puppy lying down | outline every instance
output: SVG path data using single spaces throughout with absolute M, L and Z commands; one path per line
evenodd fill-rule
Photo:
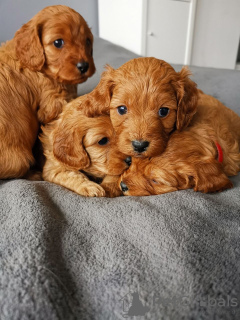
M 195 191 L 208 192 L 216 192 L 232 187 L 232 183 L 227 176 L 237 175 L 240 169 L 240 117 L 213 97 L 200 93 L 197 110 L 189 126 L 182 131 L 175 131 L 171 136 L 165 152 L 158 156 L 144 159 L 133 158 L 130 168 L 121 175 L 119 185 L 124 194 L 137 196 L 161 194 L 178 190 L 193 188 Z
M 157 156 L 163 152 L 171 135 L 176 129 L 181 130 L 187 127 L 196 111 L 198 96 L 198 91 L 195 84 L 189 77 L 190 73 L 188 69 L 184 68 L 178 73 L 165 61 L 154 58 L 137 58 L 127 62 L 117 69 L 114 69 L 109 66 L 103 74 L 97 87 L 82 100 L 82 110 L 88 116 L 94 117 L 99 114 L 110 114 L 111 121 L 116 134 L 116 144 L 119 150 L 127 156 L 138 157 L 146 157 Z
M 41 139 L 43 143 L 46 162 L 43 171 L 43 179 L 60 184 L 80 194 L 89 196 L 120 195 L 120 189 L 127 195 L 146 195 L 163 193 L 181 189 L 193 188 L 197 191 L 210 192 L 218 191 L 231 187 L 232 183 L 227 176 L 238 174 L 240 163 L 239 147 L 240 141 L 240 119 L 235 113 L 224 106 L 217 100 L 200 92 L 196 87 L 195 83 L 189 79 L 189 70 L 183 69 L 177 73 L 170 65 L 163 61 L 153 58 L 140 58 L 131 60 L 116 70 L 109 67 L 102 77 L 98 85 L 91 93 L 73 100 L 66 107 L 58 120 L 44 127 Z M 101 185 L 89 180 L 88 175 L 104 179 Z M 125 172 L 127 165 L 125 159 L 132 155 L 132 166 Z M 122 174 L 119 188 L 117 184 L 118 176 Z
M 107 196 L 111 197 L 121 195 L 122 193 L 117 184 L 120 175 L 128 166 L 124 160 L 126 157 L 117 150 L 115 146 L 115 137 L 112 125 L 109 116 L 105 115 L 93 118 L 88 118 L 79 111 L 81 99 L 76 99 L 64 106 L 63 111 L 59 118 L 51 123 L 42 128 L 42 133 L 40 137 L 42 144 L 45 157 L 46 157 L 42 175 L 44 180 L 58 184 L 67 188 L 81 195 L 88 196 Z M 101 185 L 96 182 L 102 181 Z

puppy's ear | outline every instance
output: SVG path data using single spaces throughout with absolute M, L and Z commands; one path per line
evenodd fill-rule
M 16 33 L 14 37 L 15 45 L 15 50 L 17 57 L 20 61 L 22 65 L 34 71 L 40 71 L 44 65 L 45 59 L 44 51 L 41 42 L 40 38 L 41 30 L 41 25 L 37 23 L 36 19 L 32 19 L 27 23 L 22 26 Z
M 87 129 L 83 121 L 81 126 L 77 121 L 73 122 L 69 120 L 65 122 L 62 122 L 54 133 L 53 144 L 53 153 L 56 159 L 62 163 L 66 165 L 75 169 L 81 170 L 90 166 L 90 160 L 87 152 L 85 151 L 83 143 L 83 139 L 86 133 Z
M 178 80 L 175 84 L 176 91 L 177 95 L 178 108 L 177 113 L 177 117 L 176 126 L 178 130 L 182 130 L 183 128 L 187 127 L 191 120 L 194 114 L 196 113 L 198 100 L 198 90 L 195 82 L 194 82 L 189 78 L 190 72 L 185 66 L 178 74 L 179 79 Z
M 110 110 L 110 104 L 113 92 L 115 85 L 115 69 L 114 69 L 108 65 L 107 65 L 105 70 L 102 74 L 100 81 L 94 90 L 85 96 L 85 97 L 82 101 L 81 108 L 88 117 L 95 117 L 104 114 L 109 114 Z

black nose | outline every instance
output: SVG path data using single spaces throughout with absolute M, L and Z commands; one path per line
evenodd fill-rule
M 121 190 L 124 192 L 128 191 L 128 188 L 126 184 L 122 181 L 121 180 L 120 187 L 121 185 Z
M 81 73 L 82 74 L 86 73 L 89 67 L 89 63 L 84 61 L 83 62 L 79 62 L 77 63 L 77 67 L 78 69 Z
M 127 165 L 130 166 L 132 161 L 132 160 L 130 156 L 128 157 L 124 160 Z
M 132 145 L 134 149 L 134 151 L 136 151 L 140 153 L 146 151 L 147 147 L 149 146 L 149 142 L 147 141 L 138 140 L 134 140 L 133 142 L 132 140 Z

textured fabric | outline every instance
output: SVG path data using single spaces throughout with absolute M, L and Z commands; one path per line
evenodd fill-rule
M 207 194 L 197 193 L 192 190 L 180 191 L 162 195 L 146 197 L 85 198 L 61 187 L 47 182 L 34 182 L 23 180 L 0 181 L 0 320 L 37 319 L 73 319 L 100 320 L 129 318 L 134 319 L 177 319 L 240 319 L 240 176 L 232 178 L 235 188 L 216 194 Z M 194 79 L 202 90 L 217 97 L 240 114 L 240 72 L 236 71 L 192 68 Z M 79 93 L 90 91 L 97 83 L 106 62 L 116 68 L 136 55 L 100 39 L 95 40 L 95 59 L 99 72 L 79 89 Z

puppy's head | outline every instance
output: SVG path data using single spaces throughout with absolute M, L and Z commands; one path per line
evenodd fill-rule
M 148 157 L 157 155 L 162 153 L 166 147 L 170 135 L 175 129 L 181 130 L 189 124 L 197 108 L 198 92 L 195 83 L 189 79 L 189 72 L 185 67 L 178 73 L 168 64 L 164 61 L 153 58 L 139 58 L 131 60 L 119 68 L 115 70 L 109 67 L 102 77 L 96 91 L 101 98 L 105 92 L 105 109 L 107 105 L 110 110 L 110 115 L 117 137 L 117 143 L 119 150 L 129 156 L 142 157 Z
M 114 132 L 109 116 L 102 116 L 94 118 L 90 118 L 80 114 L 76 111 L 70 114 L 68 109 L 66 116 L 55 131 L 53 142 L 53 154 L 61 163 L 67 166 L 78 170 L 82 170 L 90 175 L 101 178 L 108 174 L 111 175 L 120 175 L 128 166 L 125 160 L 125 156 L 117 151 L 116 148 Z
M 27 23 L 18 30 L 15 35 L 15 46 L 16 54 L 22 65 L 34 71 L 39 71 L 43 72 L 52 78 L 62 83 L 76 84 L 86 81 L 88 77 L 92 76 L 95 71 L 95 67 L 92 55 L 93 45 L 93 36 L 86 22 L 81 15 L 67 6 L 58 5 L 47 7 L 42 10 Z
M 151 159 L 146 158 L 146 159 L 133 158 L 131 166 L 124 172 L 119 179 L 119 187 L 124 195 L 141 196 L 155 195 L 175 191 L 178 189 L 180 181 L 178 176 L 173 174 L 170 168 L 168 168 L 166 161 L 166 166 L 159 165 L 159 161 L 153 158 Z
M 127 171 L 123 172 L 123 173 L 119 179 L 119 187 L 125 196 L 126 195 L 131 196 L 129 195 L 136 196 L 144 196 L 154 194 L 154 189 L 152 186 L 151 180 L 150 182 L 146 172 L 146 166 L 148 165 L 149 161 L 150 160 L 146 159 L 133 158 L 132 161 L 131 165 Z
M 84 171 L 94 176 L 101 177 L 108 175 L 119 175 L 125 170 L 129 167 L 126 156 L 118 151 L 116 147 L 115 138 L 115 133 L 112 126 L 109 116 L 101 116 L 96 118 L 89 118 L 88 121 L 89 126 L 85 136 L 83 138 L 83 144 L 86 151 L 90 159 L 90 166 L 84 169 Z

